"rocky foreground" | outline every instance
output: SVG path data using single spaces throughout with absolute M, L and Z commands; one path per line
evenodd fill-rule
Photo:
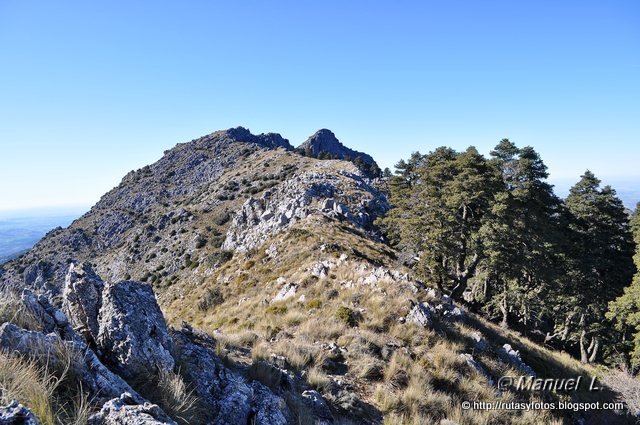
M 66 360 L 61 352 L 73 352 L 73 374 L 78 383 L 100 409 L 88 419 L 88 424 L 175 424 L 174 420 L 127 382 L 157 383 L 162 374 L 171 373 L 178 368 L 193 386 L 193 394 L 198 398 L 201 410 L 200 423 L 223 424 L 261 423 L 266 424 L 287 424 L 295 422 L 287 404 L 296 403 L 304 406 L 310 423 L 332 423 L 332 414 L 322 396 L 310 388 L 298 387 L 298 383 L 288 380 L 286 374 L 282 374 L 283 391 L 274 391 L 257 381 L 247 382 L 242 374 L 226 367 L 215 352 L 215 345 L 211 337 L 195 331 L 185 323 L 181 329 L 168 328 L 151 288 L 143 283 L 131 281 L 104 283 L 93 271 L 89 264 L 71 264 L 66 277 L 61 309 L 54 307 L 45 296 L 37 296 L 25 288 L 20 297 L 18 308 L 33 318 L 29 329 L 5 322 L 0 328 L 0 347 L 7 352 L 18 352 L 36 361 L 59 367 Z M 41 423 L 26 407 L 13 402 L 0 410 L 0 424 Z

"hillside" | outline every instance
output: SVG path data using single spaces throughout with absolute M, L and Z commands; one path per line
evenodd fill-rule
M 444 424 L 569 423 L 634 423 L 636 419 L 619 410 L 464 410 L 462 401 L 509 402 L 611 402 L 621 396 L 612 390 L 552 392 L 521 391 L 497 386 L 501 376 L 554 378 L 597 377 L 603 382 L 607 372 L 535 344 L 519 334 L 494 325 L 417 279 L 398 259 L 401 255 L 385 243 L 374 223 L 391 207 L 384 193 L 384 181 L 368 179 L 351 161 L 323 160 L 297 154 L 287 140 L 276 134 L 253 135 L 246 129 L 238 128 L 214 133 L 169 149 L 158 162 L 129 173 L 83 217 L 46 235 L 31 251 L 0 267 L 0 285 L 5 296 L 0 308 L 0 346 L 5 366 L 12 361 L 46 364 L 62 350 L 36 350 L 24 341 L 61 345 L 86 354 L 56 372 L 62 384 L 51 391 L 54 406 L 77 397 L 78 382 L 87 401 L 84 423 L 107 424 L 144 419 L 151 423 L 436 423 Z M 32 398 L 17 390 L 2 395 L 2 405 L 14 400 L 35 412 Z M 171 381 L 180 397 L 159 391 Z

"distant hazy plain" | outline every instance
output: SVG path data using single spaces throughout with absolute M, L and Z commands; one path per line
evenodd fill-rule
M 4 211 L 0 212 L 0 264 L 1 264 L 28 250 L 49 231 L 59 226 L 66 227 L 75 219 L 79 217 L 85 211 L 81 209 L 70 209 L 43 209 L 16 211 Z

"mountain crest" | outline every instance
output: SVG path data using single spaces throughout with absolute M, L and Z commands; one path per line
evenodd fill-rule
M 249 129 L 239 126 L 219 132 L 237 141 L 255 143 L 268 148 L 275 148 L 282 147 L 288 150 L 293 150 L 293 146 L 289 143 L 288 139 L 283 138 L 279 133 L 264 133 L 256 135 L 252 134 Z
M 326 156 L 330 158 L 341 159 L 355 161 L 359 160 L 370 166 L 374 165 L 377 167 L 375 160 L 368 154 L 351 149 L 343 145 L 337 138 L 333 132 L 327 129 L 320 129 L 299 146 L 296 149 L 308 156 L 319 158 Z

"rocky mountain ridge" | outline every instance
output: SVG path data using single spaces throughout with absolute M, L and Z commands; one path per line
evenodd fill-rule
M 297 154 L 287 140 L 274 133 L 254 135 L 242 127 L 214 133 L 170 149 L 158 162 L 128 173 L 117 187 L 106 194 L 89 212 L 66 228 L 53 230 L 28 253 L 0 267 L 0 359 L 7 364 L 55 365 L 53 379 L 63 383 L 50 396 L 54 405 L 87 397 L 88 412 L 78 424 L 205 424 L 460 423 L 561 423 L 565 419 L 598 424 L 599 414 L 505 411 L 464 411 L 462 400 L 529 400 L 538 396 L 496 388 L 497 379 L 503 375 L 558 377 L 597 373 L 567 357 L 536 345 L 517 334 L 492 325 L 419 280 L 398 260 L 399 254 L 381 240 L 374 222 L 391 207 L 383 191 L 384 181 L 367 178 L 353 162 L 320 159 Z M 1 395 L 0 423 L 50 423 L 9 378 Z M 572 399 L 610 401 L 619 395 L 606 391 L 596 395 L 577 391 Z M 606 417 L 627 424 L 624 411 Z M 554 400 L 565 395 L 543 395 Z

